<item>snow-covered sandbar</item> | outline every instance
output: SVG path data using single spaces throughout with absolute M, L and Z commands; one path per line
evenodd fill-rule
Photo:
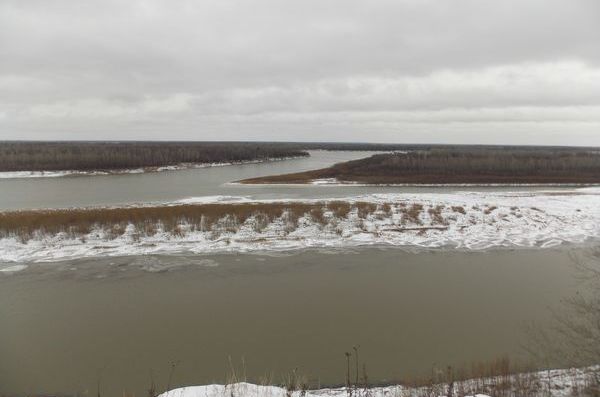
M 337 248 L 380 245 L 432 249 L 483 250 L 493 248 L 545 248 L 568 244 L 580 244 L 600 238 L 600 190 L 595 188 L 539 192 L 467 192 L 438 194 L 424 193 L 402 194 L 373 194 L 342 199 L 316 200 L 268 200 L 256 201 L 242 197 L 190 198 L 181 201 L 190 206 L 214 203 L 231 207 L 234 214 L 237 205 L 258 204 L 255 210 L 241 221 L 234 216 L 222 215 L 209 223 L 201 220 L 198 225 L 192 225 L 181 218 L 175 228 L 168 229 L 159 223 L 152 227 L 150 232 L 143 232 L 131 223 L 116 236 L 107 226 L 93 228 L 86 235 L 75 235 L 64 232 L 53 234 L 37 232 L 27 239 L 9 234 L 0 239 L 0 261 L 8 265 L 15 262 L 39 262 L 99 256 L 113 256 L 176 253 L 197 253 L 286 251 L 308 248 Z M 261 213 L 261 204 L 268 208 L 269 203 L 276 203 L 285 210 L 279 215 L 268 217 Z M 301 208 L 293 214 L 287 208 Z

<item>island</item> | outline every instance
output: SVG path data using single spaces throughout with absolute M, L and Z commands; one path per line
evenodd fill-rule
M 405 185 L 461 185 L 517 185 L 521 184 L 546 185 L 562 184 L 575 185 L 600 184 L 600 151 L 592 148 L 465 148 L 419 150 L 378 154 L 362 159 L 339 163 L 327 168 L 289 174 L 266 176 L 241 180 L 236 182 L 243 184 L 332 184 Z

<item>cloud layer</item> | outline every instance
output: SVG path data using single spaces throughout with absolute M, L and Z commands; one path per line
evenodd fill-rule
M 600 145 L 600 12 L 600 3 L 593 0 L 510 0 L 506 1 L 468 0 L 445 2 L 422 0 L 387 1 L 309 0 L 283 2 L 276 0 L 238 1 L 224 0 L 203 2 L 154 0 L 138 1 L 32 1 L 3 0 L 0 9 L 0 139 L 176 139 L 345 140 L 407 142 L 502 143 Z

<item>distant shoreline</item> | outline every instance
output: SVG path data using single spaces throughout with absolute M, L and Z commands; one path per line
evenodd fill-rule
M 293 156 L 236 161 L 208 163 L 183 163 L 175 165 L 146 167 L 119 169 L 78 170 L 57 170 L 39 171 L 35 170 L 9 171 L 0 172 L 0 180 L 5 179 L 38 178 L 46 178 L 76 176 L 90 176 L 119 175 L 149 173 L 195 169 L 230 166 L 252 164 L 256 164 L 272 162 L 289 160 L 308 157 L 304 155 Z
M 68 171 L 72 173 L 123 173 L 140 170 L 159 169 L 166 167 L 176 167 L 194 164 L 205 164 L 237 163 L 281 158 L 310 156 L 308 152 L 294 145 L 281 143 L 229 142 L 14 142 L 0 141 L 0 172 L 31 172 L 60 174 Z

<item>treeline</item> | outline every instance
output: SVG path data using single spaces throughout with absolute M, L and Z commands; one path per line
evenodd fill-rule
M 459 153 L 496 150 L 506 152 L 523 153 L 543 151 L 577 153 L 585 153 L 590 149 L 574 148 L 549 148 L 538 149 L 514 146 L 470 146 L 448 145 L 407 144 L 349 143 L 327 142 L 168 142 L 128 141 L 124 142 L 86 141 L 69 142 L 57 141 L 0 141 L 0 172 L 6 171 L 111 170 L 145 167 L 156 167 L 174 165 L 185 163 L 204 163 L 235 162 L 299 156 L 308 156 L 307 150 L 416 151 L 421 152 L 450 151 Z
M 404 154 L 386 154 L 376 155 L 369 158 L 335 165 L 333 168 L 337 174 L 361 175 L 401 175 L 406 173 L 411 175 L 432 174 L 444 176 L 467 175 L 502 176 L 532 176 L 536 177 L 555 176 L 564 176 L 569 177 L 587 175 L 600 177 L 600 153 L 596 153 L 581 151 L 557 150 L 522 150 L 518 151 L 502 150 L 441 150 L 436 149 L 428 151 L 417 151 Z
M 463 147 L 465 148 L 419 150 L 406 153 L 390 153 L 374 155 L 369 158 L 340 163 L 329 168 L 307 172 L 251 179 L 243 182 L 252 183 L 303 183 L 322 178 L 335 178 L 342 181 L 382 184 L 425 183 L 441 184 L 450 183 L 600 183 L 600 151 L 587 149 L 575 149 L 571 148 L 535 149 L 528 148 L 508 149 Z
M 0 142 L 0 171 L 44 171 L 67 170 L 112 170 L 145 167 L 155 167 L 173 165 L 184 163 L 204 163 L 235 162 L 289 157 L 308 156 L 308 153 L 293 145 L 273 143 L 227 142 Z

